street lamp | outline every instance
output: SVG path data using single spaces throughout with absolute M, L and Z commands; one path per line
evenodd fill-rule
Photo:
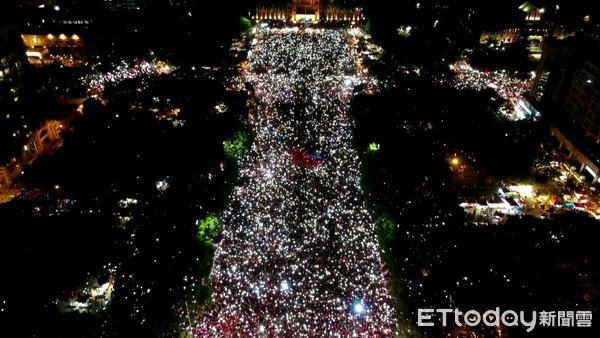
M 452 164 L 456 166 L 459 165 L 460 162 L 458 158 L 456 157 L 455 156 L 452 160 Z

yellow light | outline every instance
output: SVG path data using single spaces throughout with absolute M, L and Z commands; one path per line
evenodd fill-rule
M 516 192 L 522 197 L 529 197 L 533 196 L 534 189 L 533 186 L 529 185 L 520 185 L 516 186 L 510 186 L 508 187 L 510 191 L 512 191 Z
M 65 34 L 60 34 L 59 39 L 62 40 L 66 40 L 67 38 Z
M 455 158 L 452 159 L 452 164 L 454 165 L 458 165 L 460 161 L 459 160 L 459 159 L 455 157 Z
M 48 34 L 47 37 L 49 40 L 53 40 L 54 38 L 55 37 L 51 34 Z
M 80 39 L 78 35 L 74 34 L 72 37 L 73 40 L 78 41 Z

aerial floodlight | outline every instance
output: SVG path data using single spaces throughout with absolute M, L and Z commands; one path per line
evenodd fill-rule
M 355 303 L 353 307 L 354 313 L 360 315 L 364 313 L 365 311 L 365 307 L 362 301 Z

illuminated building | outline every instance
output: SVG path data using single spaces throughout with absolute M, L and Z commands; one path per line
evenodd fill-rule
M 362 8 L 351 7 L 344 7 L 332 5 L 323 6 L 319 0 L 294 0 L 287 5 L 263 5 L 257 7 L 252 18 L 257 21 L 266 20 L 264 21 L 275 20 L 298 22 L 309 21 L 309 22 L 328 21 L 357 22 L 365 19 Z
M 19 157 L 13 157 L 6 163 L 0 163 L 0 203 L 4 203 L 12 199 L 15 195 L 11 191 L 12 183 L 20 178 L 23 174 L 25 168 L 33 163 L 39 157 L 50 153 L 54 150 L 62 145 L 62 134 L 65 128 L 62 122 L 55 120 L 48 120 L 43 122 L 40 128 L 31 133 L 22 149 Z
M 87 53 L 86 46 L 86 40 L 78 34 L 72 33 L 67 34 L 55 32 L 46 34 L 23 34 L 22 37 L 24 43 L 27 48 L 27 55 L 31 63 L 36 64 L 52 63 L 58 58 L 65 56 L 73 58 L 77 60 L 82 60 Z
M 290 6 L 260 6 L 256 8 L 256 10 L 253 19 L 258 20 L 280 20 L 284 21 L 289 20 L 292 16 L 292 10 Z
M 541 57 L 544 40 L 551 37 L 561 39 L 574 35 L 577 30 L 577 25 L 571 25 L 568 21 L 566 16 L 559 12 L 560 7 L 538 7 L 545 2 L 537 1 L 537 6 L 529 2 L 525 2 L 518 6 L 508 5 L 499 1 L 494 7 L 485 5 L 474 0 L 471 6 L 454 8 L 456 20 L 462 32 L 467 34 L 457 34 L 457 40 L 470 44 L 474 38 L 481 43 L 496 47 L 500 44 L 508 44 L 526 41 L 530 53 L 536 57 Z
M 498 23 L 495 28 L 488 28 L 483 30 L 480 37 L 480 43 L 486 43 L 490 42 L 511 43 L 523 40 L 528 41 L 531 53 L 541 53 L 541 47 L 544 39 L 551 36 L 560 37 L 566 33 L 553 23 L 544 17 L 545 9 L 537 7 L 529 2 L 525 2 L 518 7 L 519 11 L 514 16 L 513 22 L 509 23 Z
M 346 8 L 331 6 L 325 7 L 323 19 L 327 21 L 345 21 L 358 22 L 365 19 L 361 8 Z
M 296 22 L 304 20 L 313 21 L 319 21 L 320 17 L 321 7 L 319 0 L 294 0 L 292 6 L 292 20 Z
M 18 29 L 15 27 L 0 29 L 0 106 L 5 106 L 13 103 L 18 102 L 22 84 L 23 67 L 26 60 L 22 42 L 19 35 Z
M 521 28 L 512 27 L 510 28 L 500 28 L 496 29 L 490 28 L 482 31 L 480 38 L 480 43 L 484 44 L 489 42 L 512 43 L 519 40 L 521 37 Z
M 80 64 L 95 50 L 96 41 L 94 32 L 95 26 L 95 21 L 86 15 L 75 12 L 75 14 L 65 9 L 60 11 L 47 11 L 31 17 L 23 24 L 22 40 L 26 47 L 29 62 L 34 65 L 44 65 L 51 64 L 55 62 L 61 62 L 66 65 L 73 66 Z
M 31 165 L 35 159 L 49 152 L 62 142 L 62 134 L 64 130 L 64 126 L 60 121 L 54 120 L 45 121 L 40 128 L 32 133 L 22 151 L 21 157 L 22 161 L 25 165 Z

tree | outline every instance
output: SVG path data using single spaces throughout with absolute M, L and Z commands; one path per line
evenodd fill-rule
M 240 19 L 240 28 L 244 33 L 244 31 L 248 31 L 252 26 L 252 22 L 247 18 L 243 16 L 241 16 Z
M 248 149 L 249 143 L 249 139 L 247 133 L 242 132 L 238 130 L 231 139 L 225 140 L 223 144 L 224 146 L 224 150 L 226 155 L 230 160 L 234 159 L 236 160 L 241 158 L 246 153 L 246 149 Z
M 369 19 L 365 24 L 364 26 L 364 30 L 366 34 L 371 35 L 371 23 Z
M 198 238 L 205 240 L 210 240 L 218 236 L 222 229 L 222 225 L 221 221 L 217 215 L 212 212 L 203 219 L 197 221 L 198 231 Z

